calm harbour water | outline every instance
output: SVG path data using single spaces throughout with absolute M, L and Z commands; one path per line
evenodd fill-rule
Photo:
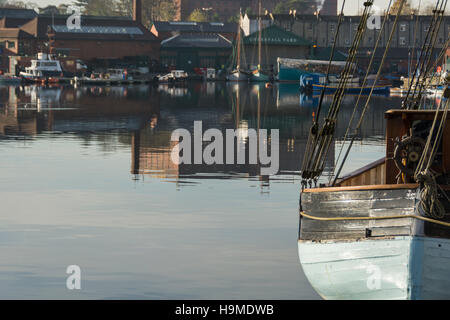
M 216 83 L 195 83 L 185 87 L 156 86 L 102 87 L 0 87 L 0 202 L 0 299 L 24 298 L 29 299 L 319 299 L 301 270 L 297 250 L 298 222 L 299 172 L 309 128 L 319 98 L 301 96 L 296 85 L 277 85 L 273 87 Z M 247 128 L 280 129 L 280 174 L 261 178 L 258 166 L 238 166 L 174 165 L 170 160 L 171 132 L 179 127 L 192 130 L 195 120 L 203 120 L 203 130 L 210 128 L 226 129 Z M 349 172 L 382 157 L 384 152 L 384 111 L 401 106 L 399 98 L 374 97 L 359 140 L 355 146 L 344 171 Z M 327 162 L 331 166 L 337 154 L 356 100 L 350 96 L 346 100 L 339 120 L 336 143 Z M 66 289 L 66 267 L 77 264 L 81 269 L 81 290 Z M 329 105 L 331 97 L 326 97 L 325 105 Z

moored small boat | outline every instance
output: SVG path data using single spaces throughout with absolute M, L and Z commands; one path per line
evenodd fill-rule
M 249 79 L 249 74 L 240 70 L 234 70 L 234 71 L 230 73 L 227 77 L 227 81 L 248 81 Z
M 35 82 L 39 83 L 47 81 L 48 78 L 63 77 L 64 75 L 64 71 L 59 60 L 54 59 L 51 55 L 44 53 L 38 53 L 37 59 L 31 60 L 31 66 L 24 69 L 26 70 L 21 72 L 20 71 L 19 75 L 24 81 L 29 82 Z

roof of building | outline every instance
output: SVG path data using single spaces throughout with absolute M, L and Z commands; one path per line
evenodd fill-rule
M 195 32 L 218 33 L 237 33 L 238 28 L 238 24 L 234 23 L 218 22 L 194 22 L 172 21 L 156 21 L 152 24 L 158 32 Z
M 37 12 L 31 9 L 8 8 L 0 8 L 0 18 L 6 17 L 15 18 L 27 19 L 31 19 L 37 16 Z
M 313 44 L 311 42 L 291 32 L 285 30 L 275 25 L 272 25 L 261 30 L 261 43 L 264 45 L 277 45 L 300 46 L 309 46 Z M 259 40 L 259 33 L 258 31 L 249 35 L 243 39 L 243 43 L 247 45 L 258 44 Z
M 232 42 L 227 39 L 219 34 L 203 34 L 193 33 L 191 34 L 179 34 L 165 40 L 161 42 L 161 48 L 207 48 L 232 48 Z
M 1 38 L 5 38 L 20 39 L 32 38 L 34 37 L 30 34 L 18 28 L 0 28 L 0 36 Z
M 31 34 L 39 39 L 47 39 L 49 32 L 53 34 L 55 39 L 81 39 L 85 40 L 89 39 L 96 40 L 120 40 L 154 41 L 158 39 L 147 29 L 141 24 L 129 19 L 110 17 L 101 17 L 83 16 L 81 20 L 81 25 L 80 29 L 69 29 L 67 26 L 67 16 L 46 16 L 40 15 L 22 26 L 21 29 Z
M 2 17 L 4 18 L 0 18 L 0 28 L 16 28 L 21 26 L 26 23 L 30 21 L 32 19 L 26 18 L 6 17 Z

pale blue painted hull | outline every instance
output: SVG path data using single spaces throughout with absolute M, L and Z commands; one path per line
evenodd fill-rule
M 335 241 L 321 242 L 299 241 L 299 255 L 301 264 L 305 273 L 311 284 L 324 299 L 378 299 L 382 300 L 399 299 L 450 299 L 450 240 L 425 237 L 402 236 L 388 239 L 370 239 L 355 241 Z

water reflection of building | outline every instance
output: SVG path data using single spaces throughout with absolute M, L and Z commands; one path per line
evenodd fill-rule
M 208 165 L 203 162 L 202 164 L 194 164 L 194 151 L 193 146 L 191 152 L 191 164 L 177 164 L 172 161 L 171 156 L 172 150 L 179 143 L 171 140 L 171 131 L 153 131 L 148 128 L 134 133 L 132 140 L 132 167 L 131 172 L 134 174 L 148 174 L 160 178 L 178 178 L 192 176 L 196 176 L 200 178 L 206 178 L 210 177 L 216 179 L 221 177 L 225 178 L 231 175 L 238 174 L 242 176 L 253 177 L 261 175 L 261 166 L 256 164 L 248 164 L 249 154 L 249 147 L 248 140 L 244 140 L 245 148 L 243 151 L 245 154 L 246 164 L 238 164 L 237 159 L 237 141 L 240 139 L 245 139 L 245 132 L 243 136 L 238 136 L 235 142 L 234 157 L 234 164 L 216 164 Z M 224 142 L 223 156 L 223 160 L 227 159 L 227 151 Z M 270 151 L 270 141 L 264 141 Z M 225 129 L 221 129 L 224 138 L 226 136 Z M 279 157 L 285 157 L 281 153 Z M 208 144 L 203 144 L 204 147 Z M 287 149 L 282 148 L 283 151 Z
M 176 143 L 170 141 L 172 131 L 179 128 L 186 128 L 192 133 L 194 122 L 201 119 L 204 131 L 210 128 L 216 128 L 224 132 L 228 129 L 279 129 L 280 137 L 280 174 L 298 173 L 303 158 L 306 143 L 316 106 L 306 106 L 301 104 L 279 107 L 277 103 L 280 94 L 278 85 L 268 88 L 263 85 L 214 83 L 206 83 L 198 82 L 181 86 L 163 87 L 134 86 L 126 87 L 84 87 L 76 88 L 60 86 L 51 88 L 39 87 L 0 87 L 0 98 L 3 103 L 0 107 L 0 138 L 11 135 L 38 135 L 42 132 L 53 131 L 84 136 L 94 136 L 98 139 L 102 139 L 98 133 L 112 131 L 125 147 L 129 149 L 131 144 L 132 156 L 131 173 L 136 174 L 148 174 L 159 177 L 169 177 L 228 178 L 234 176 L 259 178 L 262 169 L 256 165 L 174 165 L 169 155 Z M 374 97 L 364 121 L 359 139 L 375 138 L 382 142 L 384 134 L 384 110 L 399 106 L 399 98 Z M 346 97 L 337 124 L 336 139 L 342 140 L 356 102 L 355 97 Z M 332 166 L 335 153 L 333 144 L 325 167 Z M 322 116 L 326 115 L 332 97 L 326 97 Z M 361 108 L 354 117 L 359 118 Z M 241 138 L 245 139 L 248 135 L 244 132 Z M 245 147 L 248 154 L 248 142 Z
M 300 169 L 307 136 L 301 128 L 303 123 L 311 124 L 303 118 L 303 111 L 297 107 L 295 111 L 286 112 L 277 108 L 275 103 L 277 94 L 274 90 L 258 86 L 211 83 L 189 88 L 191 103 L 182 102 L 178 103 L 165 104 L 157 127 L 144 129 L 134 133 L 132 141 L 132 165 L 131 172 L 136 175 L 143 174 L 148 174 L 154 177 L 179 178 L 191 177 L 204 178 L 228 178 L 237 174 L 241 177 L 260 177 L 262 168 L 258 165 L 248 164 L 250 145 L 249 147 L 247 129 L 267 129 L 269 136 L 269 141 L 265 142 L 270 145 L 270 129 L 280 129 L 279 174 L 297 173 Z M 240 165 L 215 164 L 211 165 L 201 164 L 174 164 L 171 159 L 171 153 L 177 142 L 170 141 L 172 129 L 185 128 L 192 132 L 194 120 L 203 120 L 203 131 L 212 128 L 219 129 L 225 138 L 227 129 L 243 129 L 242 135 L 238 139 L 244 139 L 246 164 Z M 223 154 L 225 160 L 228 152 L 224 146 Z M 235 158 L 237 151 L 237 141 L 235 141 Z M 332 164 L 333 151 L 328 163 Z M 164 95 L 161 101 L 165 101 Z
M 161 97 L 162 107 L 157 127 L 144 129 L 134 133 L 132 144 L 132 174 L 148 174 L 153 176 L 179 178 L 194 176 L 198 178 L 225 178 L 237 174 L 246 177 L 258 177 L 261 168 L 256 165 L 188 165 L 184 164 L 176 165 L 171 160 L 171 152 L 176 143 L 170 141 L 170 134 L 175 129 L 184 128 L 192 132 L 193 122 L 202 119 L 204 131 L 210 128 L 217 128 L 225 135 L 225 129 L 245 128 L 280 129 L 280 166 L 279 174 L 299 173 L 308 135 L 317 106 L 315 102 L 308 106 L 302 105 L 299 100 L 300 95 L 297 87 L 291 90 L 297 96 L 292 104 L 280 107 L 277 102 L 283 93 L 278 85 L 268 89 L 263 85 L 210 83 L 190 85 L 187 88 L 187 95 L 182 99 L 176 95 L 172 97 L 166 89 Z M 399 105 L 399 100 L 383 97 L 373 97 L 362 127 L 360 139 L 373 137 L 381 139 L 384 135 L 384 111 Z M 336 139 L 340 141 L 344 136 L 357 99 L 355 96 L 346 96 L 338 121 Z M 335 147 L 333 143 L 325 166 L 329 168 L 334 165 Z M 332 96 L 325 96 L 322 116 L 326 115 L 328 108 L 332 101 Z M 249 148 L 248 142 L 245 146 L 247 160 Z M 360 116 L 360 109 L 356 111 L 355 118 Z M 365 99 L 361 99 L 360 104 L 365 103 Z M 311 97 L 315 101 L 320 97 Z
M 0 87 L 3 105 L 0 109 L 0 135 L 6 135 L 10 132 L 20 135 L 35 135 L 44 131 L 72 132 L 93 132 L 107 130 L 126 130 L 133 131 L 138 130 L 145 126 L 153 114 L 159 114 L 159 93 L 146 87 L 86 87 L 82 88 L 62 87 L 42 87 L 32 86 L 30 87 Z

